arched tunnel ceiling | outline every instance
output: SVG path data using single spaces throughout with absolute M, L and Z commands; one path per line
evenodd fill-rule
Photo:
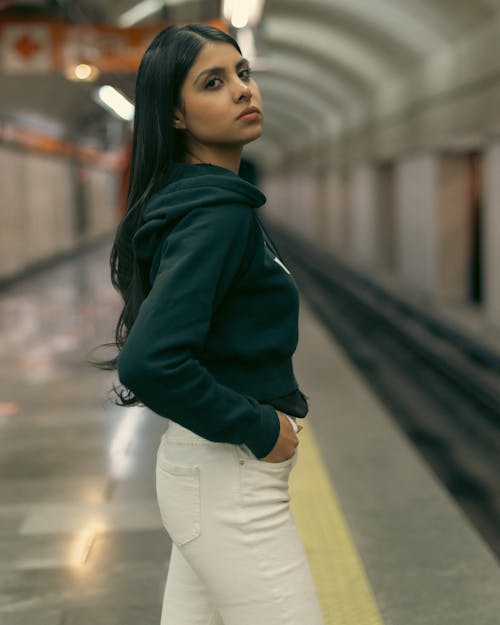
M 485 20 L 490 18 L 497 12 L 499 2 L 487 0 L 398 0 L 401 8 L 426 23 L 434 26 L 442 39 L 453 39 L 469 29 L 474 28 Z
M 265 102 L 271 97 L 278 102 L 284 98 L 279 77 L 285 79 L 297 93 L 306 93 L 308 98 L 317 100 L 324 108 L 324 112 L 314 116 L 320 130 L 314 134 L 321 137 L 321 129 L 330 128 L 348 129 L 359 125 L 370 110 L 375 95 L 382 86 L 393 83 L 415 69 L 435 52 L 453 44 L 462 33 L 469 33 L 496 15 L 500 7 L 500 0 L 481 0 L 474 2 L 465 0 L 335 0 L 267 0 L 262 25 L 263 54 L 268 58 L 268 72 L 257 73 L 256 79 L 261 84 Z M 272 124 L 275 116 L 279 114 L 279 109 L 266 112 L 266 122 Z M 331 124 L 332 113 L 336 123 Z
M 393 3 L 388 0 L 315 0 L 307 2 L 300 0 L 273 0 L 268 3 L 266 14 L 268 18 L 293 14 L 295 18 L 313 20 L 318 23 L 326 23 L 351 34 L 358 40 L 367 41 L 390 54 L 407 56 L 409 61 L 413 57 L 421 55 L 441 42 L 440 34 L 422 20 L 401 8 L 400 4 Z
M 354 74 L 345 67 L 340 60 L 322 51 L 318 56 L 318 51 L 304 40 L 293 41 L 285 37 L 280 38 L 270 36 L 268 32 L 264 37 L 266 46 L 265 55 L 271 68 L 280 69 L 281 65 L 276 65 L 280 58 L 288 57 L 289 63 L 296 62 L 295 69 L 296 76 L 305 70 L 309 73 L 310 68 L 316 68 L 312 71 L 324 73 L 321 82 L 325 82 L 326 78 L 331 79 L 331 85 L 338 85 L 339 91 L 344 92 L 349 101 L 353 97 L 361 97 L 369 94 L 371 85 L 369 81 L 365 81 L 361 77 Z
M 347 74 L 359 78 L 361 82 L 373 87 L 389 73 L 402 69 L 399 58 L 385 54 L 371 41 L 360 40 L 350 33 L 322 21 L 318 22 L 312 18 L 307 19 L 290 15 L 284 15 L 267 18 L 264 25 L 265 41 L 268 37 L 270 42 L 291 41 L 295 42 L 298 48 L 307 49 L 320 59 L 335 61 L 344 67 Z
M 327 96 L 330 100 L 333 107 L 339 110 L 344 110 L 351 105 L 353 100 L 363 97 L 365 90 L 357 84 L 353 84 L 351 80 L 342 77 L 340 72 L 336 71 L 332 63 L 325 60 L 321 62 L 317 57 L 313 58 L 290 47 L 284 49 L 278 45 L 274 45 L 267 56 L 267 68 L 266 73 L 271 76 L 280 75 L 299 83 L 305 88 L 310 88 Z

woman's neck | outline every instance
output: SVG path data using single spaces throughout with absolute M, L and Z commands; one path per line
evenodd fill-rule
M 184 160 L 186 163 L 197 164 L 209 164 L 214 165 L 228 169 L 238 174 L 240 165 L 242 148 L 227 150 L 208 150 L 198 146 L 195 148 L 187 148 Z

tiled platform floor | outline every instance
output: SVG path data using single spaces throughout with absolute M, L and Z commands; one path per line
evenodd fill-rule
M 155 451 L 166 422 L 157 417 L 136 409 L 125 410 L 113 406 L 108 393 L 113 375 L 84 364 L 90 348 L 111 338 L 120 303 L 107 282 L 107 251 L 101 250 L 23 282 L 0 295 L 0 624 L 5 625 L 118 625 L 157 624 L 171 544 L 163 529 L 155 501 L 153 473 Z

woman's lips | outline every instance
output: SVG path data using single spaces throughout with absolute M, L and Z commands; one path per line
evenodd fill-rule
M 261 119 L 261 115 L 258 111 L 254 111 L 243 115 L 238 118 L 240 120 L 251 121 L 255 121 Z
M 243 110 L 238 116 L 236 120 L 242 119 L 246 121 L 254 121 L 262 118 L 262 116 L 260 111 L 257 107 L 252 105 Z

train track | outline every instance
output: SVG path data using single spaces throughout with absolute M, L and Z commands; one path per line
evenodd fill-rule
M 389 412 L 424 458 L 496 555 L 500 560 L 500 357 L 477 343 L 382 290 L 359 275 L 343 266 L 331 256 L 287 234 L 269 229 L 280 251 L 293 272 L 302 294 L 386 406 Z

